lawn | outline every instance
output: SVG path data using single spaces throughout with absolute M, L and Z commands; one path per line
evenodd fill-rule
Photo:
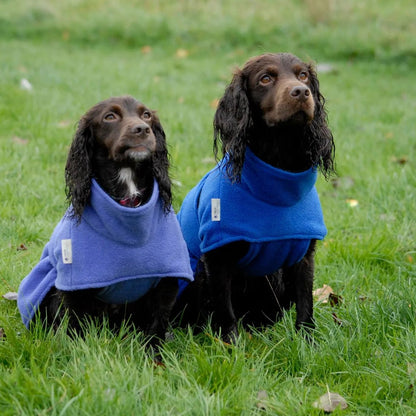
M 274 326 L 262 332 L 243 333 L 235 346 L 226 346 L 208 329 L 202 334 L 176 329 L 163 347 L 164 367 L 156 367 L 144 351 L 143 335 L 124 332 L 114 335 L 105 327 L 91 327 L 87 339 L 68 339 L 63 330 L 47 334 L 39 328 L 29 333 L 21 322 L 15 301 L 0 297 L 0 415 L 318 415 L 313 403 L 329 390 L 346 398 L 348 409 L 336 409 L 333 414 L 358 415 L 416 415 L 415 385 L 416 381 L 416 234 L 415 214 L 416 184 L 416 30 L 414 1 L 302 0 L 263 0 L 148 1 L 68 0 L 63 1 L 1 0 L 0 9 L 0 295 L 17 291 L 20 282 L 36 263 L 52 231 L 66 209 L 64 175 L 66 155 L 79 118 L 93 104 L 112 95 L 131 94 L 159 112 L 169 145 L 174 183 L 174 207 L 178 210 L 186 193 L 215 162 L 212 153 L 212 122 L 216 102 L 231 78 L 233 69 L 259 53 L 288 51 L 317 64 L 322 93 L 326 97 L 330 126 L 335 136 L 337 177 L 317 182 L 329 235 L 318 249 L 315 288 L 329 285 L 341 301 L 334 306 L 316 299 L 315 308 L 317 328 L 313 345 L 294 332 L 294 315 L 291 310 Z

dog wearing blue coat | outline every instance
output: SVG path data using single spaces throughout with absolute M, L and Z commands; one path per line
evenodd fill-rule
M 314 274 L 314 256 L 316 240 L 322 240 L 326 234 L 321 207 L 315 184 L 319 170 L 327 177 L 334 171 L 334 143 L 332 134 L 328 126 L 324 100 L 314 68 L 289 53 L 260 55 L 250 59 L 241 70 L 237 70 L 219 103 L 214 120 L 214 151 L 216 155 L 221 147 L 222 159 L 186 197 L 178 215 L 181 228 L 189 250 L 195 282 L 181 282 L 175 311 L 182 323 L 203 325 L 211 315 L 214 328 L 220 332 L 225 341 L 233 341 L 238 335 L 238 321 L 259 327 L 272 324 L 281 316 L 282 311 L 296 304 L 296 327 L 314 328 L 312 291 Z
M 165 134 L 156 112 L 130 96 L 110 98 L 95 105 L 81 118 L 68 155 L 65 172 L 67 197 L 70 205 L 45 247 L 39 262 L 22 282 L 18 292 L 18 305 L 24 324 L 29 328 L 37 318 L 48 326 L 58 327 L 67 314 L 70 329 L 80 330 L 83 320 L 107 317 L 112 326 L 119 327 L 123 321 L 129 321 L 156 340 L 163 339 L 177 294 L 179 280 L 193 281 L 188 252 L 176 216 L 171 207 L 171 183 L 168 172 L 169 165 Z

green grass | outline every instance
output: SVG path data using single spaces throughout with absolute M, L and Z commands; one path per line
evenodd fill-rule
M 350 407 L 334 414 L 369 415 L 416 415 L 416 332 L 415 328 L 416 286 L 415 200 L 416 188 L 416 123 L 415 24 L 416 6 L 414 2 L 316 0 L 214 1 L 62 1 L 2 0 L 0 10 L 0 293 L 16 291 L 21 280 L 38 261 L 43 247 L 65 209 L 64 170 L 66 154 L 80 116 L 95 103 L 112 95 L 131 94 L 159 112 L 170 146 L 176 210 L 187 192 L 214 163 L 212 153 L 213 102 L 221 96 L 235 66 L 241 66 L 249 57 L 267 51 L 291 51 L 304 59 L 333 65 L 334 71 L 319 76 L 337 146 L 338 181 L 317 182 L 329 234 L 318 250 L 315 287 L 329 284 L 344 300 L 336 307 L 315 303 L 317 326 L 314 345 L 307 344 L 294 330 L 293 310 L 271 329 L 250 335 L 243 333 L 235 346 L 227 348 L 208 331 L 199 335 L 177 329 L 163 348 L 165 367 L 155 367 L 145 354 L 142 334 L 110 334 L 106 327 L 92 327 L 86 340 L 68 338 L 63 330 L 53 335 L 38 328 L 30 334 L 22 325 L 15 302 L 0 299 L 0 326 L 8 336 L 0 341 L 0 414 L 9 415 L 257 415 L 319 415 L 311 404 L 328 390 L 345 396 Z M 33 86 L 31 93 L 20 88 L 21 78 L 27 78 Z M 350 198 L 359 202 L 355 208 L 346 203 Z M 257 397 L 262 389 L 268 393 L 264 400 Z M 343 325 L 334 322 L 333 312 Z M 177 50 L 188 52 L 182 58 Z M 28 250 L 17 250 L 23 243 Z

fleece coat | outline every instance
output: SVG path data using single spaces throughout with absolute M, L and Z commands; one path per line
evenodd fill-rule
M 136 208 L 130 208 L 120 205 L 105 193 L 94 179 L 92 179 L 90 204 L 85 208 L 80 223 L 71 217 L 71 206 L 56 227 L 49 241 L 44 248 L 40 261 L 21 283 L 18 293 L 18 307 L 25 325 L 29 326 L 41 302 L 52 287 L 65 291 L 101 288 L 96 297 L 107 303 L 125 303 L 137 300 L 158 284 L 161 278 L 174 277 L 193 281 L 193 275 L 190 266 L 188 252 L 176 216 L 172 210 L 166 215 L 159 194 L 158 184 L 155 180 L 151 198 L 147 203 Z
M 279 268 L 294 265 L 304 257 L 312 239 L 323 239 L 327 231 L 324 223 L 320 202 L 315 186 L 317 178 L 317 168 L 298 173 L 292 173 L 273 167 L 256 157 L 251 150 L 247 148 L 240 182 L 232 182 L 227 175 L 225 165 L 227 156 L 212 170 L 205 175 L 197 186 L 191 190 L 185 199 L 178 215 L 179 222 L 190 254 L 192 270 L 196 271 L 197 263 L 203 254 L 232 242 L 243 240 L 250 243 L 248 252 L 240 261 L 238 265 L 247 275 L 258 276 L 276 272 Z M 187 282 L 181 282 L 181 290 L 186 286 Z

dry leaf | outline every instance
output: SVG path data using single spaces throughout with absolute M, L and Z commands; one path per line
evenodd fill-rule
M 183 58 L 187 58 L 189 54 L 189 51 L 185 49 L 178 49 L 176 52 L 176 57 L 183 59 Z
M 358 200 L 354 199 L 347 199 L 346 202 L 349 206 L 353 208 L 358 206 L 359 204 Z
M 17 301 L 17 293 L 15 292 L 7 292 L 7 293 L 3 295 L 3 298 L 10 301 Z
M 333 178 L 331 181 L 332 186 L 336 189 L 338 188 L 343 189 L 349 189 L 353 187 L 355 183 L 354 179 L 351 177 L 345 176 L 347 177 L 341 177 Z
M 217 109 L 219 103 L 219 99 L 215 99 L 210 102 L 210 107 L 214 109 Z
M 393 157 L 392 160 L 394 163 L 397 163 L 401 165 L 404 165 L 408 163 L 408 158 L 407 156 L 404 156 L 400 157 Z
M 57 126 L 60 128 L 65 128 L 69 126 L 70 126 L 71 122 L 68 120 L 62 120 L 58 122 Z
M 26 245 L 22 243 L 22 245 L 21 243 L 17 249 L 19 251 L 23 251 L 27 250 L 27 249 Z
M 257 399 L 258 401 L 256 404 L 257 408 L 258 408 L 261 410 L 267 410 L 267 406 L 263 401 L 268 399 L 268 395 L 267 391 L 263 390 L 260 390 L 257 395 Z
M 20 137 L 16 136 L 13 136 L 12 139 L 13 142 L 20 145 L 25 145 L 29 142 L 28 139 L 24 139 Z
M 343 300 L 342 296 L 338 295 L 334 293 L 330 293 L 328 298 L 329 302 L 332 307 L 339 306 L 341 303 L 342 305 Z
M 316 401 L 312 405 L 316 408 L 320 409 L 327 413 L 331 413 L 339 407 L 343 410 L 348 407 L 346 400 L 339 394 L 335 393 L 328 392 L 322 396 Z
M 332 288 L 328 285 L 324 284 L 322 288 L 319 288 L 314 291 L 313 294 L 317 301 L 319 301 L 323 303 L 328 303 L 330 295 L 334 293 Z
M 20 82 L 20 88 L 26 91 L 31 91 L 33 90 L 33 86 L 32 85 L 26 78 L 22 78 Z
M 152 50 L 151 46 L 147 45 L 143 46 L 141 49 L 141 53 L 146 54 L 150 53 Z
M 336 324 L 340 326 L 343 326 L 343 321 L 333 312 L 332 314 L 333 320 L 335 323 Z

